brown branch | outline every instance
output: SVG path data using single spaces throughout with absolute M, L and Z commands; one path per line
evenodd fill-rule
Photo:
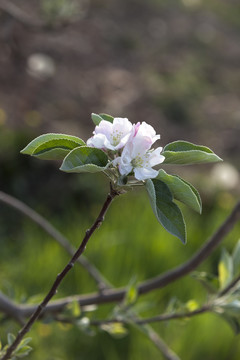
M 46 307 L 48 303 L 51 299 L 56 293 L 59 286 L 67 274 L 73 267 L 78 258 L 84 251 L 88 242 L 92 235 L 101 225 L 104 219 L 106 213 L 113 200 L 119 193 L 113 189 L 110 184 L 110 191 L 97 218 L 93 224 L 90 229 L 87 230 L 83 239 L 79 247 L 71 259 L 61 272 L 57 276 L 50 290 L 46 296 L 33 313 L 30 318 L 27 322 L 19 332 L 16 338 L 6 351 L 1 360 L 5 360 L 10 359 L 13 353 L 23 338 L 30 329 Z
M 0 201 L 13 208 L 17 210 L 29 218 L 43 229 L 47 233 L 53 238 L 72 256 L 73 256 L 76 250 L 70 243 L 68 239 L 64 236 L 52 225 L 43 217 L 38 213 L 28 206 L 21 201 L 1 191 L 0 192 Z M 100 291 L 111 287 L 110 283 L 107 281 L 94 265 L 90 263 L 86 257 L 82 256 L 76 261 L 83 266 L 88 272 L 96 282 Z M 1 305 L 1 299 L 0 301 L 0 307 Z
M 203 245 L 197 253 L 185 263 L 157 277 L 148 280 L 139 284 L 138 289 L 139 295 L 147 293 L 156 289 L 162 288 L 186 275 L 202 263 L 212 252 L 216 247 L 232 229 L 240 217 L 240 201 L 235 207 L 229 216 L 205 245 Z M 51 302 L 45 309 L 43 313 L 47 312 L 48 313 L 60 312 L 70 303 L 77 300 L 81 306 L 122 301 L 126 293 L 126 288 L 122 288 L 120 289 L 108 289 L 101 293 L 86 294 L 79 296 L 72 296 Z M 27 305 L 16 305 L 23 318 L 29 316 L 37 307 L 33 305 Z
M 146 293 L 150 291 L 155 289 L 164 287 L 169 284 L 186 275 L 191 272 L 199 266 L 203 261 L 209 257 L 209 256 L 225 237 L 232 229 L 236 223 L 240 220 L 240 203 L 239 201 L 229 216 L 224 222 L 210 239 L 197 251 L 195 255 L 183 264 L 169 271 L 164 274 L 147 281 L 141 284 L 138 289 L 139 294 Z
M 139 325 L 143 325 L 152 323 L 161 322 L 180 319 L 193 317 L 200 314 L 211 311 L 211 304 L 208 304 L 204 305 L 200 308 L 193 311 L 165 314 L 158 315 L 151 317 L 138 319 L 134 319 L 134 323 L 138 324 Z M 90 321 L 90 325 L 95 326 L 99 326 L 107 324 L 116 323 L 118 323 L 127 324 L 128 322 L 118 318 L 111 318 L 113 319 L 93 320 Z M 72 323 L 72 319 L 65 321 L 64 318 L 58 317 L 56 317 L 56 320 L 63 322 Z

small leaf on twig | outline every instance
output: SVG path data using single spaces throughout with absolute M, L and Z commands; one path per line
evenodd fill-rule
M 93 122 L 96 126 L 100 124 L 99 123 L 103 120 L 108 121 L 112 123 L 114 119 L 114 117 L 110 115 L 106 114 L 103 113 L 99 114 L 92 113 L 91 116 Z
M 105 324 L 101 325 L 101 329 L 107 332 L 112 336 L 115 338 L 121 338 L 125 337 L 128 333 L 128 331 L 124 326 L 123 324 L 119 323 L 116 322 L 116 323 Z
M 218 268 L 219 280 L 220 288 L 222 289 L 225 287 L 232 281 L 233 277 L 233 262 L 232 258 L 228 252 L 227 253 L 226 249 L 223 249 L 222 252 L 219 264 L 218 263 Z

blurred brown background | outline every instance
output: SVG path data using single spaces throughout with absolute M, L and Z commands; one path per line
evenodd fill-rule
M 90 114 L 104 112 L 116 116 L 128 117 L 131 122 L 146 121 L 154 126 L 161 135 L 160 145 L 165 146 L 168 142 L 181 139 L 208 146 L 224 160 L 224 164 L 230 163 L 230 167 L 202 167 L 201 173 L 212 171 L 213 187 L 220 180 L 227 189 L 239 189 L 239 156 L 240 140 L 240 2 L 235 0 L 214 0 L 210 2 L 202 0 L 120 0 L 0 0 L 0 139 L 1 147 L 0 156 L 1 168 L 0 181 L 2 189 L 25 199 L 29 194 L 32 202 L 34 197 L 37 202 L 44 197 L 50 200 L 53 195 L 50 189 L 61 190 L 63 185 L 75 190 L 87 182 L 58 173 L 58 181 L 55 180 L 56 164 L 32 161 L 18 153 L 33 138 L 45 132 L 61 132 L 79 136 L 85 140 L 90 137 L 93 130 Z M 203 186 L 205 194 L 209 188 L 208 177 L 205 181 L 201 178 L 198 182 Z M 34 185 L 41 182 L 48 183 L 47 187 L 41 188 Z M 191 166 L 183 171 L 192 171 Z
M 66 0 L 18 0 L 0 2 L 0 124 L 13 128 L 39 128 L 34 132 L 50 131 L 76 134 L 86 139 L 92 132 L 90 112 L 105 112 L 117 116 L 127 117 L 133 122 L 144 120 L 154 125 L 162 137 L 163 145 L 170 141 L 181 139 L 198 142 L 209 146 L 217 153 L 237 163 L 237 155 L 240 145 L 239 139 L 240 129 L 240 36 L 240 3 L 235 0 L 216 1 L 186 0 L 179 1 L 143 0 L 80 0 L 76 1 Z

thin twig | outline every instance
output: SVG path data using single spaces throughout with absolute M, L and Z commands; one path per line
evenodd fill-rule
M 204 305 L 200 308 L 193 311 L 183 312 L 179 312 L 167 314 L 162 314 L 151 317 L 138 319 L 134 319 L 134 323 L 138 324 L 139 325 L 143 325 L 152 323 L 161 322 L 180 319 L 193 317 L 209 311 L 211 311 L 211 305 L 205 304 L 207 305 Z M 99 326 L 107 324 L 116 323 L 118 323 L 127 324 L 128 322 L 122 319 L 114 318 L 110 318 L 112 319 L 92 320 L 90 321 L 90 325 L 95 326 Z M 72 319 L 69 319 L 69 321 L 65 321 L 64 318 L 58 317 L 57 318 L 58 320 L 64 322 L 68 322 L 68 323 L 72 322 Z
M 234 288 L 240 280 L 240 274 L 239 276 L 227 285 L 224 289 L 219 292 L 218 297 L 220 297 L 228 293 L 229 291 L 230 293 L 230 290 L 234 289 Z
M 53 238 L 72 256 L 73 256 L 76 250 L 70 243 L 68 239 L 64 236 L 48 221 L 42 216 L 27 205 L 21 201 L 12 196 L 0 191 L 0 201 L 13 208 L 17 210 L 29 218 L 43 229 L 47 233 Z M 112 286 L 110 284 L 94 265 L 90 263 L 86 257 L 82 256 L 76 261 L 84 267 L 96 282 L 100 291 L 101 291 Z
M 113 200 L 119 193 L 113 189 L 110 184 L 110 191 L 97 218 L 93 224 L 90 229 L 87 230 L 83 239 L 79 247 L 71 259 L 61 272 L 57 276 L 50 290 L 46 296 L 31 316 L 30 318 L 20 331 L 19 331 L 17 336 L 13 343 L 10 345 L 5 354 L 0 360 L 5 360 L 10 359 L 13 353 L 23 338 L 26 334 L 31 328 L 42 312 L 46 307 L 48 303 L 51 299 L 56 293 L 59 286 L 67 274 L 73 267 L 78 258 L 84 251 L 88 242 L 95 230 L 99 228 L 104 220 L 104 217 L 107 211 Z
M 152 327 L 148 325 L 144 325 L 145 329 L 146 327 L 146 333 L 143 329 L 143 331 L 157 348 L 159 349 L 163 356 L 166 360 L 181 360 L 172 349 L 170 349 L 160 336 L 154 331 Z

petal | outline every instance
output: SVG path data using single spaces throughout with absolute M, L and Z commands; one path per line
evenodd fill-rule
M 126 149 L 125 147 L 122 153 L 121 160 L 122 165 L 123 164 L 127 164 L 132 162 L 131 161 L 134 159 L 131 157 L 131 153 L 126 150 Z
M 142 123 L 139 127 L 138 131 L 137 136 L 147 136 L 151 138 L 153 138 L 156 134 L 156 132 L 153 127 L 145 122 L 142 122 Z
M 160 154 L 162 150 L 162 147 L 159 147 L 153 151 L 149 153 L 148 164 L 149 162 L 150 167 L 152 167 L 161 163 L 165 160 L 165 157 L 161 155 Z
M 123 164 L 122 161 L 119 165 L 119 171 L 121 175 L 127 175 L 131 172 L 133 168 L 131 164 L 132 163 L 129 163 Z
M 111 133 L 112 133 L 113 124 L 108 121 L 104 120 L 102 120 L 99 124 L 99 125 L 95 127 L 95 134 L 103 134 L 108 138 L 109 138 Z
M 152 140 L 152 144 L 153 144 L 158 140 L 160 139 L 160 135 L 157 135 L 153 137 Z
M 115 131 L 117 130 L 123 133 L 123 134 L 130 133 L 132 129 L 132 123 L 126 118 L 114 118 L 113 123 L 113 131 Z
M 116 149 L 119 149 L 125 146 L 127 143 L 130 137 L 131 133 L 128 133 L 128 134 L 121 138 L 120 142 L 119 143 L 116 147 Z
M 140 180 L 144 180 L 150 178 L 154 178 L 158 175 L 158 171 L 155 170 L 151 168 L 146 168 L 142 167 L 144 168 L 136 168 L 135 167 L 134 172 L 136 179 Z
M 131 154 L 133 159 L 137 157 L 137 156 L 141 156 L 145 154 L 147 150 L 149 150 L 152 144 L 152 142 L 150 138 L 146 136 L 142 137 L 140 137 L 136 136 L 132 141 L 132 149 Z
M 91 147 L 99 148 L 100 149 L 105 148 L 105 146 L 106 136 L 102 134 L 99 134 L 95 135 L 89 139 L 87 141 L 87 145 Z

